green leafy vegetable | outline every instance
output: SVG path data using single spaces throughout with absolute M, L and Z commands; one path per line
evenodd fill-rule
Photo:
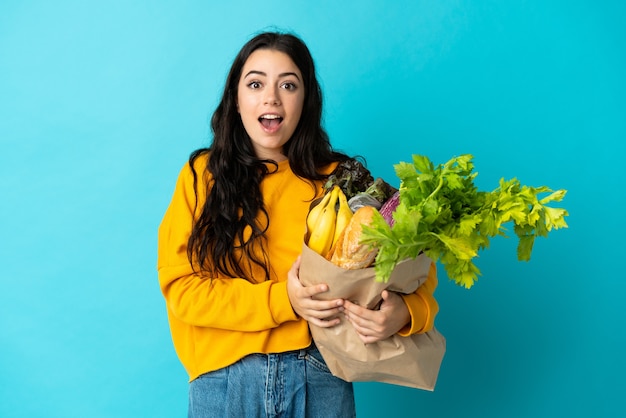
M 398 190 L 388 184 L 381 178 L 374 179 L 369 170 L 358 159 L 348 159 L 338 165 L 325 182 L 324 189 L 329 190 L 335 185 L 339 186 L 346 196 L 348 200 L 359 194 L 366 194 L 377 200 L 381 204 Z
M 397 263 L 408 258 L 416 258 L 422 251 L 435 261 L 440 261 L 450 278 L 458 285 L 470 288 L 481 273 L 473 262 L 479 251 L 489 247 L 490 239 L 497 236 L 506 237 L 505 223 L 513 223 L 514 232 L 518 238 L 517 256 L 520 261 L 529 261 L 535 237 L 546 237 L 552 229 L 567 228 L 565 218 L 568 214 L 567 210 L 546 206 L 552 202 L 560 202 L 566 194 L 565 190 L 554 191 L 544 186 L 535 188 L 522 185 L 517 179 L 500 180 L 499 187 L 490 192 L 479 191 L 473 182 L 477 174 L 473 170 L 473 155 L 466 154 L 451 159 L 447 163 L 436 166 L 425 156 L 413 155 L 412 163 L 402 162 L 394 166 L 396 174 L 400 180 L 400 202 L 393 214 L 394 223 L 391 228 L 381 214 L 376 213 L 371 227 L 364 226 L 361 242 L 379 248 L 375 264 L 376 280 L 386 282 Z
M 325 190 L 329 190 L 335 185 L 340 187 L 348 199 L 349 199 L 359 192 L 367 189 L 374 181 L 374 179 L 370 172 L 361 162 L 356 159 L 349 159 L 337 165 L 333 172 L 328 178 L 324 186 Z

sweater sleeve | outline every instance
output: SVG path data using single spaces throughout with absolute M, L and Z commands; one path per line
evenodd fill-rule
M 436 265 L 433 261 L 430 267 L 427 279 L 414 293 L 402 296 L 409 310 L 411 319 L 409 323 L 397 333 L 402 336 L 408 336 L 417 333 L 424 333 L 433 329 L 434 325 L 434 321 L 439 309 L 438 303 L 434 297 L 434 292 L 438 283 Z
M 241 278 L 212 278 L 200 277 L 193 269 L 187 257 L 187 243 L 191 232 L 196 204 L 191 168 L 187 164 L 181 171 L 170 203 L 159 228 L 157 265 L 160 288 L 165 298 L 168 309 L 180 321 L 196 326 L 245 331 L 256 331 L 273 328 L 284 322 L 298 320 L 288 299 L 286 282 L 266 281 L 256 284 Z

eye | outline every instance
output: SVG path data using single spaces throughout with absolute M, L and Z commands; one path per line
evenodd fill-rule
M 281 87 L 282 88 L 289 91 L 293 91 L 297 89 L 297 85 L 294 83 L 290 82 L 286 82 L 282 84 Z
M 261 83 L 258 81 L 252 81 L 248 83 L 247 86 L 252 89 L 257 89 L 261 87 Z

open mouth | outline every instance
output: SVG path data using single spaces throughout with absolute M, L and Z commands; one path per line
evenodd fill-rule
M 270 130 L 275 129 L 280 125 L 283 120 L 284 119 L 280 116 L 275 114 L 267 114 L 260 116 L 259 119 L 258 119 L 265 129 L 269 129 Z

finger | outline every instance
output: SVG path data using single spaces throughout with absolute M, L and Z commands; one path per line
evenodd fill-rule
M 345 299 L 344 304 L 345 310 L 355 318 L 360 318 L 364 319 L 371 320 L 373 315 L 375 312 L 368 309 L 360 306 Z
M 335 314 L 343 311 L 343 299 L 325 300 L 316 300 L 307 298 L 307 299 L 302 300 L 301 305 L 306 309 L 310 311 L 314 311 L 319 312 L 318 317 L 326 317 L 331 314 Z
M 374 336 L 367 336 L 359 335 L 359 336 L 361 340 L 364 344 L 371 344 L 377 342 L 381 340 L 381 338 Z
M 384 311 L 394 304 L 396 302 L 395 297 L 396 295 L 391 292 L 384 290 L 381 294 L 382 299 L 379 310 Z
M 306 288 L 306 296 L 308 297 L 312 297 L 326 292 L 329 290 L 328 285 L 324 284 L 320 284 L 316 285 L 308 286 Z
M 302 257 L 298 256 L 292 265 L 289 271 L 288 272 L 288 277 L 294 277 L 299 279 L 299 271 L 301 258 Z
M 344 306 L 347 311 L 356 315 L 359 315 L 363 313 L 364 309 L 360 306 L 348 300 L 344 300 Z
M 306 311 L 307 317 L 308 319 L 323 320 L 327 321 L 341 318 L 341 312 L 337 309 L 331 309 L 333 310 L 321 311 L 316 311 L 312 310 L 310 311 Z
M 308 319 L 308 322 L 321 328 L 329 328 L 338 325 L 341 321 L 340 319 L 336 317 L 328 319 L 323 319 L 317 318 L 311 317 L 313 318 Z
M 363 327 L 353 321 L 349 318 L 348 318 L 359 338 L 365 343 L 369 343 L 377 341 L 379 338 L 379 334 L 375 332 L 371 329 L 366 327 Z
M 372 335 L 368 335 L 358 331 L 354 330 L 357 332 L 357 335 L 361 341 L 365 344 L 376 342 L 378 339 L 377 337 Z
M 292 265 L 292 269 L 294 269 L 297 274 L 298 274 L 301 263 L 301 256 L 298 256 Z
M 300 256 L 299 255 L 292 265 L 289 271 L 288 272 L 287 277 L 289 284 L 296 288 L 300 288 L 303 287 L 303 286 L 299 279 Z
M 372 327 L 370 321 L 367 320 L 353 314 L 344 311 L 346 317 L 350 322 L 357 332 L 362 334 L 369 335 L 372 331 Z
M 384 324 L 383 322 L 384 318 L 379 311 L 372 311 L 365 309 L 366 314 L 362 315 L 356 315 L 346 309 L 346 317 L 350 320 L 353 325 L 361 334 L 369 336 L 371 335 L 380 337 L 384 331 Z

